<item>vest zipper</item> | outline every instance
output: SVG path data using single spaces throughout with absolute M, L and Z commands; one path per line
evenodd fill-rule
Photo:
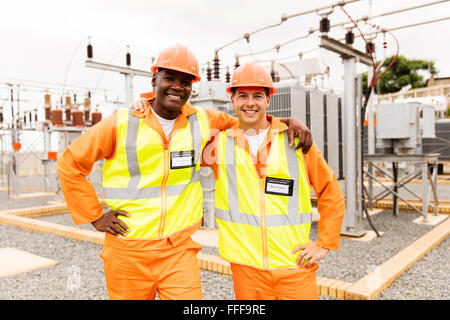
M 267 231 L 266 225 L 265 204 L 264 182 L 264 178 L 263 177 L 261 180 L 260 178 L 260 200 L 261 222 L 262 244 L 263 252 L 262 253 L 263 263 L 263 268 L 264 270 L 268 270 L 269 266 L 268 260 L 268 256 Z
M 165 223 L 165 219 L 167 211 L 167 205 L 166 186 L 169 174 L 169 168 L 168 168 L 170 160 L 169 158 L 170 156 L 170 141 L 168 146 L 165 144 L 163 145 L 164 147 L 163 151 L 164 155 L 164 171 L 161 188 L 161 210 L 160 225 L 158 234 L 158 238 L 161 238 L 163 236 Z

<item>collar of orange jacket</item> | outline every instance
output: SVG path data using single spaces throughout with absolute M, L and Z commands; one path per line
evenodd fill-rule
M 255 155 L 248 150 L 250 150 L 249 145 L 243 134 L 243 130 L 241 130 L 239 124 L 238 124 L 227 130 L 227 136 L 234 137 L 236 142 L 237 146 L 247 151 L 250 155 L 255 165 L 256 169 L 258 173 L 261 178 L 265 176 L 265 170 L 267 166 L 268 155 L 270 151 L 271 142 L 275 136 L 279 133 L 288 129 L 287 125 L 282 122 L 276 118 L 270 115 L 266 115 L 267 120 L 270 122 L 270 128 L 266 136 L 258 150 L 258 153 Z

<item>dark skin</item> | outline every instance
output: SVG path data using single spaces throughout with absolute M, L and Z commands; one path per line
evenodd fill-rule
M 95 228 L 97 230 L 103 232 L 107 232 L 115 236 L 121 235 L 126 236 L 129 229 L 127 225 L 117 217 L 120 215 L 123 216 L 128 217 L 131 215 L 127 212 L 118 210 L 119 211 L 110 210 L 97 220 L 91 223 Z
M 155 100 L 152 106 L 153 110 L 161 117 L 170 120 L 176 119 L 181 111 L 181 107 L 188 101 L 192 90 L 192 83 L 193 77 L 185 73 L 173 70 L 161 69 L 152 76 L 152 85 L 155 89 Z
M 161 117 L 169 120 L 177 118 L 181 111 L 182 106 L 186 104 L 190 96 L 192 89 L 193 76 L 188 74 L 173 70 L 159 68 L 152 78 L 152 85 L 155 91 L 155 98 L 152 104 L 152 109 Z M 120 216 L 128 217 L 131 215 L 124 211 L 116 211 L 110 210 L 92 224 L 98 231 L 107 232 L 116 236 L 120 235 L 126 236 L 129 229 L 127 225 L 117 217 Z M 295 149 L 302 147 L 302 152 L 306 154 L 312 144 L 312 138 L 311 131 L 299 120 L 295 118 L 282 118 L 280 120 L 289 126 L 288 135 L 290 147 L 294 146 L 294 136 L 300 137 Z M 147 101 L 143 98 L 129 107 L 143 111 L 147 108 Z

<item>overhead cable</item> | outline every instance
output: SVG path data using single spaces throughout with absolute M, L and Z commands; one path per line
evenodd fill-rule
M 437 0 L 439 1 L 435 1 L 418 5 L 394 10 L 385 12 L 378 14 L 373 15 L 365 16 L 355 19 L 352 19 L 356 22 L 365 21 L 372 19 L 400 13 L 425 7 L 438 4 L 445 2 L 449 2 L 450 0 Z M 345 22 L 341 22 L 334 24 L 332 24 L 331 27 L 335 27 L 344 26 L 348 24 L 348 21 L 343 21 Z
M 250 36 L 262 31 L 279 26 L 288 19 L 298 17 L 300 16 L 318 12 L 324 10 L 329 9 L 333 9 L 334 7 L 341 6 L 341 7 L 351 3 L 360 1 L 362 0 L 343 0 L 332 4 L 319 8 L 309 10 L 289 15 L 283 14 L 279 23 L 266 26 L 249 33 L 245 33 L 243 36 L 231 41 L 220 47 L 215 49 L 215 52 L 218 52 L 226 47 L 239 41 L 245 39 L 249 42 Z
M 389 28 L 390 31 L 393 31 L 408 28 L 423 25 L 438 22 L 448 20 L 450 19 L 450 15 L 449 17 L 445 17 L 417 23 L 401 26 L 400 26 Z M 376 31 L 374 32 L 366 33 L 365 36 L 375 35 L 376 34 L 380 33 L 380 31 Z M 345 40 L 344 39 L 344 38 L 339 39 L 339 41 Z M 355 35 L 355 37 L 360 37 L 360 35 Z
M 413 6 L 389 11 L 378 14 L 368 16 L 364 16 L 357 19 L 352 19 L 356 22 L 367 21 L 370 19 L 396 14 L 425 7 L 438 4 L 445 2 L 449 2 L 450 0 L 439 0 L 431 2 Z M 319 31 L 319 27 L 315 28 L 309 28 L 308 34 L 298 37 L 292 39 L 280 44 L 278 44 L 270 48 L 264 49 L 260 51 L 246 54 L 236 54 L 240 57 L 243 57 L 265 53 L 270 51 L 275 50 L 279 51 L 282 47 L 293 42 L 300 40 L 305 39 L 312 34 Z M 329 28 L 344 26 L 349 25 L 349 21 L 338 22 L 340 23 L 331 24 Z M 310 10 L 301 14 L 305 14 L 314 12 L 316 11 Z M 368 36 L 376 34 L 377 32 L 365 34 Z M 356 35 L 354 36 L 361 37 L 361 35 Z M 346 40 L 343 38 L 338 41 Z M 391 28 L 391 31 L 397 29 Z M 433 21 L 431 22 L 436 22 L 441 20 Z M 315 10 L 321 10 L 320 8 Z M 287 17 L 292 17 L 291 15 Z

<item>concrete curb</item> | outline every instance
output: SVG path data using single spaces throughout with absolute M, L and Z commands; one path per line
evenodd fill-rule
M 450 233 L 450 218 L 446 220 L 417 240 L 364 277 L 347 289 L 345 299 L 354 300 L 370 300 L 374 299 L 398 277 L 435 247 L 439 245 Z

